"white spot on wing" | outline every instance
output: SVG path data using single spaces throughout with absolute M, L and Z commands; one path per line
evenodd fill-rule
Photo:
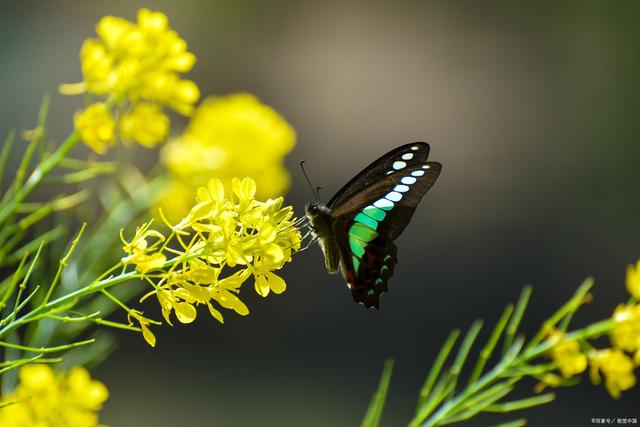
M 380 199 L 375 202 L 374 202 L 373 206 L 383 209 L 386 208 L 392 208 L 394 205 L 394 203 L 384 198 L 382 199 Z
M 406 163 L 403 161 L 395 161 L 392 166 L 394 170 L 400 170 L 406 167 Z
M 412 177 L 408 176 L 410 177 L 403 177 L 401 180 L 402 183 L 407 185 L 411 185 L 415 183 L 417 181 L 416 178 Z
M 402 194 L 394 191 L 390 192 L 384 197 L 387 199 L 393 202 L 399 202 L 402 198 Z
M 409 189 L 409 187 L 405 185 L 396 185 L 393 191 L 401 193 L 407 192 Z
M 405 153 L 407 154 L 403 154 L 401 158 L 403 159 L 401 160 L 411 160 L 413 157 L 414 156 L 413 153 Z
M 411 150 L 415 151 L 419 150 L 419 147 L 417 146 L 413 146 L 412 145 Z
M 413 171 L 411 174 L 412 176 L 417 177 L 422 176 L 424 175 L 424 171 L 420 170 L 416 170 L 418 171 Z

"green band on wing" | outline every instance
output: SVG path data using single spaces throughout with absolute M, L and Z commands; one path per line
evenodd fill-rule
M 376 230 L 378 226 L 378 222 L 370 217 L 366 215 L 363 213 L 359 213 L 355 216 L 354 221 L 361 223 L 370 227 L 375 230 Z
M 374 219 L 379 222 L 380 221 L 384 220 L 386 213 L 385 211 L 374 206 L 371 206 L 371 205 L 364 208 L 363 211 L 364 214 Z
M 360 257 L 364 254 L 365 250 L 365 247 L 366 243 L 359 240 L 352 235 L 350 233 L 349 238 L 349 243 L 351 251 L 355 256 Z
M 352 255 L 352 260 L 355 273 L 356 272 L 357 272 L 359 268 L 360 259 L 354 255 L 353 257 Z
M 349 230 L 349 235 L 365 243 L 370 241 L 376 238 L 379 234 L 375 230 L 368 226 L 358 222 L 354 222 L 351 226 Z

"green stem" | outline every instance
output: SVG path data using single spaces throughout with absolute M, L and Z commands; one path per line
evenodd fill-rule
M 38 165 L 26 182 L 15 194 L 7 204 L 0 209 L 0 224 L 2 224 L 15 212 L 17 208 L 33 191 L 47 174 L 58 165 L 61 160 L 65 157 L 77 143 L 80 139 L 78 132 L 74 132 L 58 147 L 59 148 Z
M 85 345 L 95 342 L 95 339 L 91 339 L 73 343 L 59 346 L 51 347 L 32 347 L 19 345 L 6 342 L 0 341 L 0 346 L 10 348 L 16 349 L 24 351 L 40 353 L 50 353 L 62 351 Z

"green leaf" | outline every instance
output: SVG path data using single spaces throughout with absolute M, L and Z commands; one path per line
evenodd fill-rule
M 498 424 L 491 427 L 522 427 L 526 426 L 527 422 L 526 419 L 522 418 L 524 419 L 519 419 L 503 423 Z
M 516 334 L 524 313 L 528 304 L 532 291 L 532 285 L 528 285 L 523 288 L 515 308 L 513 317 L 511 319 L 506 329 L 505 338 L 503 345 L 503 355 L 505 354 L 511 345 Z
M 460 333 L 458 329 L 452 331 L 443 345 L 430 371 L 420 392 L 418 406 L 419 408 L 428 397 L 434 384 L 436 381 Z
M 507 402 L 502 403 L 498 403 L 491 405 L 484 410 L 488 412 L 492 412 L 505 413 L 528 408 L 548 403 L 555 399 L 555 393 L 547 393 L 546 394 L 518 400 Z
M 393 359 L 386 359 L 378 388 L 371 401 L 366 414 L 361 425 L 363 427 L 377 427 L 379 426 L 387 395 L 394 364 Z
M 472 406 L 465 410 L 459 412 L 452 416 L 446 417 L 439 422 L 439 425 L 449 424 L 466 420 L 485 410 L 489 406 L 508 394 L 513 390 L 513 385 L 508 385 L 510 386 L 500 388 L 496 391 L 488 396 L 483 400 L 476 401 Z
M 8 158 L 12 148 L 15 141 L 15 131 L 10 131 L 7 136 L 4 143 L 1 151 L 0 152 L 0 186 L 5 173 L 5 169 Z
M 482 327 L 483 323 L 481 320 L 476 320 L 472 325 L 466 335 L 460 347 L 453 365 L 451 369 L 452 376 L 452 380 L 456 383 L 459 376 L 470 351 Z
M 486 345 L 481 352 L 475 367 L 469 379 L 469 384 L 474 383 L 480 376 L 487 362 L 491 356 L 496 345 L 501 336 L 510 317 L 514 308 L 510 303 L 505 309 L 501 317 L 495 327 Z

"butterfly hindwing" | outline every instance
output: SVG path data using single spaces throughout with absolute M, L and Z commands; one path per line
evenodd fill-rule
M 380 293 L 387 291 L 387 282 L 393 274 L 397 259 L 397 246 L 391 241 L 385 241 L 381 239 L 376 239 L 368 244 L 362 256 L 358 257 L 354 256 L 341 258 L 340 265 L 346 280 L 347 284 L 351 291 L 354 301 L 361 303 L 368 307 L 379 308 Z M 338 246 L 341 252 L 348 253 L 345 242 L 341 241 Z

